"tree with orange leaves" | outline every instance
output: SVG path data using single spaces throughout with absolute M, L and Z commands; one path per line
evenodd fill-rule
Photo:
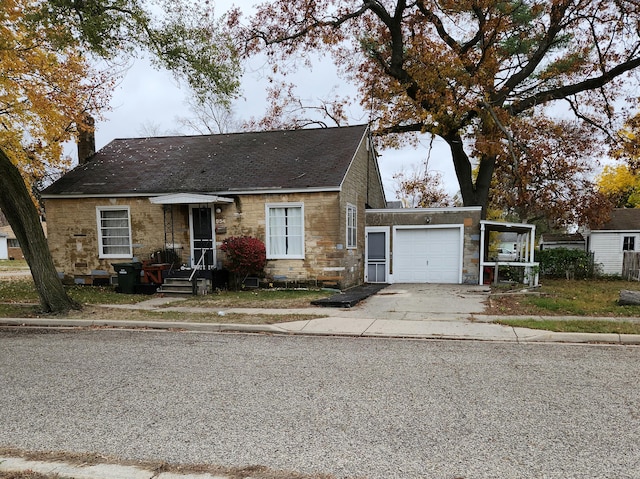
M 226 37 L 218 33 L 213 22 L 200 23 L 202 11 L 188 2 L 157 0 L 158 5 L 166 8 L 161 24 L 155 24 L 140 0 L 93 0 L 85 3 L 72 0 L 0 0 L 0 207 L 16 235 L 29 266 L 39 295 L 42 310 L 46 312 L 63 312 L 78 306 L 67 295 L 57 275 L 29 189 L 31 183 L 40 179 L 49 168 L 64 165 L 61 156 L 61 143 L 74 137 L 80 129 L 92 128 L 85 120 L 87 113 L 97 113 L 107 105 L 110 84 L 108 79 L 92 68 L 89 60 L 90 56 L 111 59 L 134 54 L 142 47 L 153 53 L 156 63 L 173 71 L 187 82 L 197 97 L 204 99 L 215 93 L 223 98 L 232 96 L 238 88 L 238 63 Z
M 265 51 L 276 72 L 292 58 L 306 59 L 311 52 L 331 53 L 342 74 L 359 84 L 362 105 L 374 114 L 374 127 L 387 143 L 404 142 L 407 133 L 429 133 L 443 139 L 449 145 L 464 205 L 481 205 L 486 215 L 493 178 L 502 164 L 522 175 L 535 175 L 534 171 L 520 171 L 523 167 L 539 165 L 519 137 L 523 129 L 534 130 L 538 119 L 549 125 L 548 132 L 552 134 L 562 125 L 549 107 L 562 103 L 564 115 L 593 126 L 591 142 L 602 142 L 595 136 L 598 131 L 605 137 L 618 127 L 614 101 L 623 98 L 625 88 L 635 91 L 637 83 L 631 74 L 640 64 L 640 38 L 637 21 L 640 16 L 640 4 L 633 0 L 279 0 L 262 4 L 248 21 L 243 20 L 239 8 L 230 14 L 230 27 L 247 56 Z
M 614 152 L 615 158 L 625 162 L 615 165 L 607 165 L 597 179 L 598 191 L 608 198 L 612 205 L 619 208 L 640 208 L 640 112 L 626 121 L 624 128 L 618 133 L 621 139 L 620 146 Z
M 606 222 L 611 204 L 597 187 L 593 179 L 601 157 L 605 154 L 603 146 L 591 140 L 598 135 L 591 126 L 572 121 L 550 121 L 545 117 L 527 118 L 525 122 L 513 121 L 511 130 L 518 144 L 509 155 L 499 155 L 496 164 L 496 172 L 491 187 L 490 206 L 512 220 L 538 224 L 542 232 L 563 230 L 572 225 L 589 225 L 593 227 Z

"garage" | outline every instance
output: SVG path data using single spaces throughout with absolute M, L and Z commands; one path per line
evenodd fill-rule
M 432 227 L 398 227 L 394 228 L 392 264 L 394 283 L 462 283 L 462 227 L 430 226 Z

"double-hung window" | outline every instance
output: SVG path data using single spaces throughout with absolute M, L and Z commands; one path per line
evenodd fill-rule
M 635 251 L 635 236 L 624 236 L 623 239 L 622 250 L 625 251 Z
M 132 248 L 130 222 L 130 213 L 128 207 L 98 207 L 97 211 L 99 254 L 99 258 L 115 258 L 132 257 Z
M 266 240 L 267 258 L 274 259 L 304 259 L 304 209 L 302 203 L 278 203 L 278 204 L 266 204 Z
M 346 233 L 347 235 L 346 240 L 347 248 L 352 249 L 357 248 L 357 209 L 354 205 L 348 204 L 346 210 Z

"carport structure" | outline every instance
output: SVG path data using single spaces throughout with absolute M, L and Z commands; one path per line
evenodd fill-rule
M 535 232 L 535 225 L 520 223 L 509 223 L 486 220 L 481 220 L 480 225 L 480 269 L 481 273 L 480 278 L 481 283 L 488 284 L 492 283 L 497 284 L 499 277 L 499 268 L 502 266 L 508 267 L 523 268 L 523 282 L 531 286 L 537 286 L 539 277 L 538 270 L 539 263 L 534 262 Z M 516 248 L 516 252 L 517 256 L 515 261 L 499 261 L 497 257 L 495 260 L 489 259 L 490 234 L 494 232 L 499 233 L 517 233 Z

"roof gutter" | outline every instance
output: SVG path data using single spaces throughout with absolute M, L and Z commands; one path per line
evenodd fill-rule
M 248 190 L 233 190 L 199 193 L 190 192 L 186 194 L 216 195 L 217 196 L 250 195 L 275 194 L 294 194 L 307 193 L 330 192 L 340 192 L 340 186 L 335 187 L 323 187 L 298 189 L 271 188 Z M 145 193 L 141 193 L 135 192 L 112 194 L 99 193 L 101 194 L 79 193 L 53 194 L 41 194 L 42 199 L 70 199 L 93 198 L 120 198 L 143 197 L 154 197 L 165 196 L 169 194 L 178 194 L 176 193 L 161 192 Z

